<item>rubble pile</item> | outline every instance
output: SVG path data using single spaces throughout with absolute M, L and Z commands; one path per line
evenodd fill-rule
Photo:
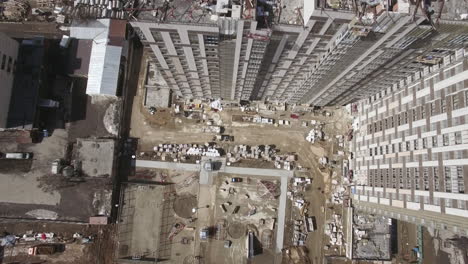
M 270 118 L 263 117 L 258 115 L 257 115 L 253 117 L 252 120 L 253 123 L 257 123 L 268 124 L 273 125 L 274 123 L 274 119 Z
M 307 238 L 307 230 L 305 230 L 305 221 L 301 220 L 295 220 L 294 223 L 293 241 L 293 245 L 296 246 L 304 246 L 305 242 Z
M 316 120 L 311 120 L 309 124 L 313 127 L 309 132 L 306 137 L 306 140 L 309 142 L 314 143 L 317 141 L 325 140 L 326 139 L 325 135 L 323 131 L 323 125 L 325 125 L 321 122 Z M 302 126 L 308 126 L 306 122 L 305 125 Z
M 221 133 L 222 127 L 218 126 L 209 125 L 203 128 L 203 132 L 208 133 L 214 133 L 218 134 Z
M 156 159 L 160 159 L 164 161 L 168 158 L 172 158 L 175 162 L 179 161 L 183 161 L 187 160 L 191 156 L 195 156 L 199 157 L 201 156 L 216 157 L 220 157 L 223 152 L 216 144 L 205 143 L 204 145 L 198 144 L 160 144 L 153 148 L 154 154 L 152 158 Z M 141 152 L 139 156 L 142 157 L 146 156 L 148 154 L 145 152 Z
M 391 257 L 392 226 L 393 222 L 391 218 L 369 214 L 363 215 L 359 213 L 355 213 L 353 216 L 353 255 L 362 259 L 390 259 Z
M 337 204 L 343 204 L 344 199 L 348 196 L 347 189 L 347 187 L 340 184 L 335 180 L 332 180 L 332 185 L 334 189 L 333 190 L 331 198 L 331 202 Z
M 6 20 L 15 21 L 19 21 L 25 19 L 30 9 L 30 5 L 29 5 L 28 1 L 22 0 L 10 0 L 8 1 L 2 2 L 0 5 L 0 10 L 4 9 L 2 13 Z
M 324 136 L 324 132 L 318 129 L 311 129 L 306 137 L 306 139 L 308 142 L 315 143 L 317 141 L 323 140 Z
M 306 187 L 311 184 L 311 178 L 299 177 L 294 177 L 292 181 L 292 185 L 290 185 L 288 190 L 287 195 L 292 202 L 293 200 L 293 205 L 299 209 L 300 213 L 301 216 L 305 216 L 303 215 L 307 213 L 307 205 L 310 203 L 304 199 L 304 194 L 306 190 Z
M 72 6 L 64 6 L 56 8 L 56 12 L 57 12 L 64 16 L 70 16 L 74 18 L 79 18 L 83 19 L 88 18 L 105 18 L 122 19 L 126 19 L 130 16 L 128 10 L 132 10 L 133 2 L 124 0 L 75 0 Z
M 343 230 L 342 219 L 341 215 L 335 214 L 333 214 L 331 219 L 329 223 L 325 225 L 325 233 L 330 239 L 330 244 L 333 246 L 339 246 L 343 245 Z
M 252 123 L 261 124 L 275 125 L 275 119 L 261 116 L 259 115 L 233 115 L 232 119 L 233 121 L 244 122 Z
M 294 225 L 293 236 L 292 240 L 294 246 L 303 246 L 307 238 L 308 233 L 316 229 L 315 217 L 308 217 L 307 215 L 309 202 L 305 200 L 304 196 L 307 186 L 311 184 L 312 180 L 311 178 L 303 177 L 293 177 L 291 186 L 289 184 L 287 195 L 289 199 L 293 202 L 293 205 L 300 211 L 296 215 L 299 219 L 294 221 Z
M 227 165 L 240 161 L 242 159 L 249 159 L 262 160 L 267 161 L 274 162 L 276 168 L 281 169 L 292 170 L 295 166 L 295 162 L 297 158 L 295 154 L 287 154 L 281 155 L 277 153 L 280 151 L 271 145 L 261 145 L 257 146 L 241 145 L 235 145 L 231 151 L 227 153 Z

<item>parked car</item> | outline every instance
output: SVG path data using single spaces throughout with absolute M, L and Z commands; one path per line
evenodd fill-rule
M 32 153 L 24 152 L 17 152 L 15 153 L 5 153 L 5 156 L 3 156 L 7 159 L 31 159 L 32 157 Z
M 241 182 L 244 180 L 242 178 L 238 177 L 232 177 L 231 180 L 231 182 Z

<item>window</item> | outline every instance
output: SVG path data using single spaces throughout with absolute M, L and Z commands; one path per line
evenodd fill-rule
M 423 196 L 423 200 L 424 204 L 429 204 L 429 196 Z
M 422 119 L 426 117 L 425 108 L 425 106 L 421 106 L 421 117 Z
M 441 113 L 445 113 L 446 111 L 446 99 L 444 98 L 442 98 L 440 102 L 441 102 Z
M 419 174 L 419 170 L 420 169 L 416 168 L 414 170 L 414 175 L 415 189 L 418 190 L 420 189 L 420 183 Z
M 462 144 L 462 135 L 460 131 L 454 133 L 455 139 L 455 144 Z
M 443 146 L 448 146 L 449 144 L 449 136 L 448 134 L 444 134 L 443 137 Z
M 419 203 L 420 201 L 420 196 L 416 195 L 415 194 L 414 201 L 414 202 Z
M 440 183 L 438 175 L 438 167 L 434 167 L 433 170 L 434 187 L 434 191 L 439 191 L 439 187 Z
M 415 121 L 417 120 L 417 113 L 416 109 L 412 109 L 412 120 Z
M 4 70 L 5 69 L 6 61 L 6 56 L 4 53 L 2 57 L 1 70 Z
M 454 110 L 459 108 L 458 95 L 454 95 L 453 97 L 452 95 L 452 102 L 453 108 Z
M 451 208 L 452 206 L 452 199 L 450 199 L 446 198 L 445 201 L 445 207 Z
M 465 98 L 465 106 L 468 106 L 468 91 L 466 91 L 464 92 Z
M 425 167 L 423 170 L 423 176 L 424 188 L 425 190 L 429 190 L 429 168 Z
M 456 167 L 457 171 L 457 178 L 458 192 L 460 193 L 464 193 L 465 190 L 464 183 L 463 167 L 462 166 L 458 166 Z
M 430 108 L 431 114 L 431 116 L 433 116 L 437 113 L 436 112 L 435 102 L 433 102 L 430 104 L 431 110 Z
M 444 167 L 444 171 L 445 185 L 445 191 L 447 192 L 451 192 L 452 190 L 451 185 L 450 168 L 451 167 Z

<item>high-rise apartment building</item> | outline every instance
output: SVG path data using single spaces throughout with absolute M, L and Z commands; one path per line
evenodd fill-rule
M 413 19 L 408 12 L 397 12 L 383 5 L 383 9 L 371 17 L 358 18 L 350 10 L 318 8 L 306 4 L 298 11 L 291 6 L 284 5 L 279 13 L 277 5 L 272 7 L 275 12 L 265 11 L 271 1 L 257 1 L 257 6 L 250 6 L 250 1 L 217 1 L 217 6 L 209 7 L 211 16 L 192 6 L 177 9 L 177 5 L 186 5 L 186 1 L 175 0 L 171 9 L 163 14 L 159 10 L 154 18 L 142 11 L 137 21 L 131 24 L 150 53 L 166 83 L 177 95 L 189 98 L 222 98 L 228 100 L 272 100 L 291 103 L 306 103 L 316 105 L 343 105 L 366 98 L 394 84 L 396 79 L 392 77 L 380 82 L 372 82 L 399 71 L 399 77 L 422 71 L 424 65 L 414 59 L 428 52 L 435 46 L 440 45 L 468 31 L 468 27 L 441 20 L 437 34 L 424 16 Z M 303 15 L 304 20 L 296 19 Z
M 5 128 L 7 124 L 7 119 L 9 110 L 10 102 L 12 92 L 14 77 L 14 73 L 19 47 L 19 43 L 15 40 L 0 32 L 0 128 Z
M 445 43 L 446 49 L 435 49 L 423 58 L 426 65 L 421 72 L 399 78 L 398 83 L 375 95 L 356 104 L 355 111 L 357 128 L 352 145 L 354 156 L 352 163 L 355 186 L 353 190 L 354 205 L 358 209 L 440 229 L 446 229 L 464 235 L 468 234 L 468 153 L 468 49 L 447 49 L 466 42 L 466 34 Z

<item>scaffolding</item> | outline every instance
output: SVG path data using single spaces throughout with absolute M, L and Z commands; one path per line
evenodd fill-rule
M 147 263 L 155 263 L 159 260 L 164 259 L 170 259 L 171 255 L 171 246 L 173 242 L 168 236 L 175 222 L 174 216 L 173 205 L 176 195 L 174 184 L 153 183 L 124 183 L 120 197 L 120 209 L 118 219 L 118 241 L 119 246 L 115 255 L 118 262 L 124 262 L 127 260 L 134 260 L 143 261 Z M 157 237 L 151 238 L 158 245 L 149 252 L 141 252 L 134 249 L 132 243 L 138 235 L 134 233 L 135 215 L 138 215 L 137 211 L 153 210 L 160 210 L 161 219 L 159 237 L 159 242 L 157 242 Z M 162 199 L 158 201 L 153 201 L 153 208 L 136 208 L 137 192 L 144 191 L 153 190 L 156 192 L 163 191 Z
M 161 209 L 162 207 L 161 218 L 162 216 L 159 237 L 159 241 L 158 258 L 170 259 L 171 255 L 171 251 L 172 245 L 174 243 L 170 236 L 173 227 L 175 223 L 175 219 L 174 217 L 175 213 L 173 209 L 173 205 L 176 197 L 176 191 L 174 185 L 167 185 L 164 189 L 164 194 Z

